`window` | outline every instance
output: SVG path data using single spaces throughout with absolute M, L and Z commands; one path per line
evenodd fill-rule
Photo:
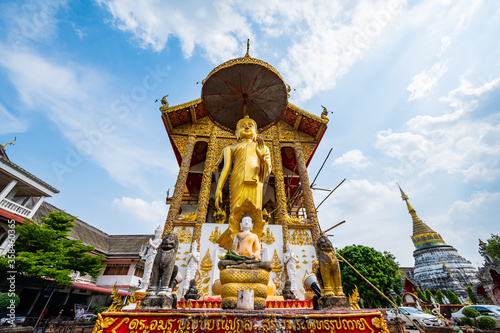
M 127 275 L 130 265 L 128 264 L 108 264 L 106 267 L 104 272 L 103 275 Z
M 0 226 L 0 246 L 2 245 L 5 240 L 8 236 L 8 232 L 6 230 L 3 226 Z
M 144 273 L 144 267 L 136 266 L 135 273 L 134 271 L 134 276 L 136 276 L 142 278 Z
M 490 311 L 485 307 L 479 306 L 478 306 L 474 308 L 481 313 L 483 315 L 489 312 L 492 312 Z

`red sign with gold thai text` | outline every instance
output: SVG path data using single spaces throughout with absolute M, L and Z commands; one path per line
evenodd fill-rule
M 99 316 L 93 333 L 182 333 L 205 332 L 230 333 L 261 332 L 265 333 L 272 332 L 308 333 L 312 332 L 361 333 L 389 333 L 383 315 L 378 311 L 354 310 L 322 311 L 316 311 L 308 309 L 269 309 L 261 311 L 253 311 L 206 309 L 180 309 L 176 310 L 134 310 L 111 312 L 103 312 Z

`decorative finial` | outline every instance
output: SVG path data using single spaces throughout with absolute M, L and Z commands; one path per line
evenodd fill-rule
M 162 105 L 166 106 L 168 109 L 168 102 L 166 98 L 169 96 L 167 95 L 165 95 L 162 99 L 161 101 Z
M 250 57 L 249 53 L 250 43 L 250 39 L 247 39 L 247 51 L 245 57 Z
M 324 119 L 328 120 L 327 115 L 328 115 L 328 111 L 327 108 L 322 105 L 321 106 L 323 109 L 323 111 L 321 115 L 321 118 Z
M 408 197 L 403 191 L 398 183 L 395 184 L 397 184 L 399 188 L 401 193 L 402 199 L 404 201 L 408 200 Z
M 5 144 L 1 144 L 2 147 L 5 151 L 6 146 L 10 145 L 14 145 L 15 142 L 17 138 L 16 136 L 15 139 L 11 142 Z

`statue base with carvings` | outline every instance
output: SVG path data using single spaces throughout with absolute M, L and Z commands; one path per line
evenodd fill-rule
M 154 333 L 215 332 L 219 333 L 226 332 L 263 332 L 308 333 L 313 332 L 324 333 L 328 332 L 345 333 L 389 333 L 386 323 L 381 312 L 376 310 L 320 310 L 289 308 L 258 310 L 251 311 L 245 310 L 226 310 L 214 308 L 210 309 L 191 309 L 164 310 L 135 310 L 105 311 L 99 315 L 93 333 L 106 333 L 110 332 L 123 333 Z

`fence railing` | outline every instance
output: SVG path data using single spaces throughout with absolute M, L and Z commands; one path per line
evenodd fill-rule
M 7 210 L 22 216 L 27 217 L 28 217 L 31 212 L 31 210 L 21 205 L 5 198 L 0 201 L 0 207 Z

